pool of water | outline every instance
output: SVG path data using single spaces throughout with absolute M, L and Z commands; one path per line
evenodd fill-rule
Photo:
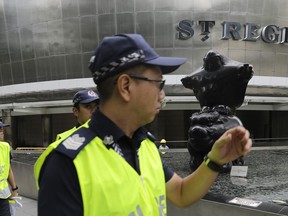
M 244 158 L 245 162 L 244 166 L 248 166 L 248 171 L 247 178 L 240 178 L 230 177 L 230 173 L 219 174 L 218 178 L 210 190 L 210 192 L 220 193 L 220 194 L 244 198 L 247 198 L 267 202 L 274 202 L 277 200 L 288 201 L 288 150 L 262 150 L 260 151 L 251 151 L 249 155 Z M 190 156 L 188 152 L 169 152 L 164 157 L 165 162 L 180 176 L 184 177 L 191 173 L 189 166 L 189 160 Z

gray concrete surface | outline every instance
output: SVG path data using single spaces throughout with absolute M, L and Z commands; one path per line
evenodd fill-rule
M 189 208 L 181 209 L 174 206 L 168 202 L 168 216 L 202 216 L 209 215 L 222 216 L 227 215 L 248 216 L 252 215 L 255 216 L 274 216 L 287 215 L 285 214 L 268 212 L 255 209 L 251 209 L 243 207 L 224 204 L 224 203 L 215 202 L 207 200 L 201 200 Z M 21 202 L 23 207 L 17 209 L 15 216 L 37 216 L 37 201 L 35 200 L 24 197 L 23 196 Z
M 36 200 L 37 200 L 38 196 L 38 192 L 36 188 L 36 183 L 34 175 L 34 168 L 32 164 L 16 161 L 12 161 L 12 166 L 14 173 L 15 178 L 17 183 L 17 185 L 19 188 L 18 193 L 22 196 Z
M 24 197 L 23 196 L 21 201 L 20 199 L 20 201 L 23 206 L 22 208 L 17 208 L 16 211 L 16 215 L 14 216 L 37 216 L 37 202 L 36 200 Z

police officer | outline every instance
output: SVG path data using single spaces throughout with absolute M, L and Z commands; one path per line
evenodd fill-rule
M 95 110 L 99 104 L 99 96 L 92 90 L 79 90 L 73 97 L 73 101 L 72 99 L 73 104 L 73 108 L 72 109 L 73 113 L 77 120 L 77 125 L 69 130 L 59 134 L 57 134 L 56 139 L 57 140 L 68 136 L 80 126 L 90 119 L 92 114 Z
M 0 122 L 0 134 L 1 138 L 0 145 L 0 216 L 10 216 L 9 198 L 15 196 L 17 196 L 18 192 L 17 193 L 18 188 L 15 181 L 13 172 L 10 163 L 11 158 L 11 154 L 10 152 L 11 146 L 6 142 L 4 142 L 4 127 L 10 126 L 9 125 L 2 122 Z M 10 184 L 11 188 L 10 190 L 9 186 Z
M 35 173 L 36 181 L 39 187 L 38 206 L 38 216 L 62 215 L 77 216 L 111 215 L 116 216 L 149 215 L 167 215 L 166 198 L 179 207 L 189 206 L 205 195 L 217 177 L 219 169 L 225 163 L 248 153 L 252 144 L 247 130 L 241 127 L 234 128 L 224 133 L 222 137 L 217 140 L 201 166 L 192 174 L 183 179 L 166 166 L 162 161 L 157 147 L 152 136 L 143 126 L 153 121 L 155 117 L 160 111 L 162 102 L 165 96 L 163 89 L 165 82 L 162 75 L 169 73 L 175 70 L 187 60 L 183 58 L 160 57 L 149 45 L 140 34 L 122 34 L 109 37 L 105 37 L 96 50 L 90 61 L 90 68 L 99 93 L 100 101 L 99 108 L 93 114 L 90 121 L 70 135 L 67 139 L 51 144 L 35 164 Z

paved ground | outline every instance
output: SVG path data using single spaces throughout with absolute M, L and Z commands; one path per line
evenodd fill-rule
M 38 201 L 34 200 L 28 198 L 22 197 L 22 200 L 20 201 L 23 206 L 22 208 L 17 208 L 16 213 L 16 215 L 14 216 L 37 216 L 37 202 Z

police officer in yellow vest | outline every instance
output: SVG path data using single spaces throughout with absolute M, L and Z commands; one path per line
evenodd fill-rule
M 66 131 L 56 135 L 56 140 L 60 139 L 69 135 L 73 132 L 80 126 L 86 122 L 91 118 L 92 114 L 96 109 L 99 104 L 99 96 L 92 90 L 81 90 L 74 94 L 72 102 L 73 102 L 73 109 L 72 107 L 73 114 L 77 120 L 77 125 L 74 127 Z
M 3 133 L 3 128 L 9 126 L 9 125 L 2 122 L 0 122 L 0 138 L 1 136 L 0 145 L 0 216 L 11 216 L 9 204 L 9 197 L 17 196 L 17 192 L 18 188 L 15 182 L 14 175 L 12 169 L 10 165 L 11 154 L 10 151 L 11 147 L 8 143 L 3 141 L 4 138 Z M 10 191 L 9 185 L 11 186 L 11 190 Z
M 150 46 L 140 34 L 122 34 L 104 38 L 91 58 L 89 67 L 98 90 L 100 99 L 99 109 L 94 112 L 90 122 L 86 123 L 67 138 L 52 143 L 35 164 L 35 175 L 37 184 L 39 188 L 38 205 L 38 216 L 61 216 L 65 215 L 74 216 L 105 216 L 110 215 L 117 216 L 132 216 L 141 215 L 150 216 L 167 214 L 166 203 L 167 198 L 173 203 L 180 207 L 188 206 L 197 201 L 206 194 L 218 175 L 219 166 L 248 153 L 252 144 L 247 130 L 241 127 L 234 128 L 226 132 L 215 144 L 202 165 L 192 174 L 183 179 L 171 170 L 162 161 L 153 137 L 143 126 L 153 121 L 155 117 L 160 111 L 162 102 L 165 96 L 163 89 L 165 82 L 162 75 L 169 73 L 175 70 L 187 60 L 183 58 L 160 57 Z

